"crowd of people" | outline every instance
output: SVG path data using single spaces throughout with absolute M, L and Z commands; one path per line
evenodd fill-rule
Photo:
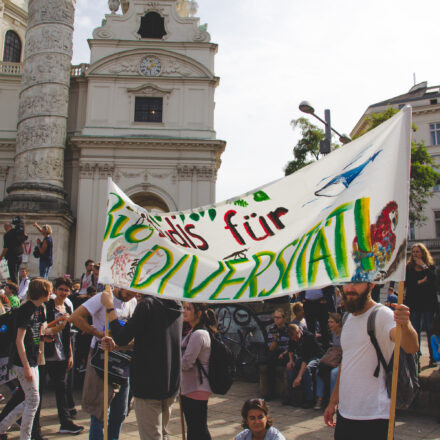
M 108 438 L 117 440 L 132 402 L 141 439 L 166 439 L 172 405 L 178 397 L 185 418 L 188 440 L 203 440 L 211 438 L 208 426 L 208 402 L 212 393 L 209 380 L 209 364 L 212 338 L 217 333 L 215 312 L 205 304 L 191 303 L 140 294 L 119 288 L 108 289 L 98 283 L 100 266 L 92 260 L 85 261 L 85 272 L 75 284 L 67 274 L 57 278 L 52 283 L 47 280 L 52 259 L 53 244 L 50 227 L 36 225 L 44 237 L 38 246 L 42 255 L 50 248 L 51 259 L 40 265 L 40 277 L 30 279 L 28 270 L 13 259 L 11 264 L 20 278 L 7 280 L 0 295 L 0 314 L 17 307 L 17 333 L 11 358 L 16 378 L 7 383 L 12 392 L 0 415 L 0 439 L 6 439 L 8 429 L 14 421 L 20 423 L 20 439 L 43 440 L 39 419 L 47 375 L 54 385 L 61 433 L 79 434 L 85 428 L 73 422 L 77 413 L 68 377 L 75 362 L 78 372 L 84 375 L 81 405 L 90 416 L 89 440 L 102 440 L 104 431 L 104 389 L 102 372 L 93 360 L 104 350 L 124 354 L 130 365 L 129 374 L 109 380 Z M 274 325 L 269 329 L 267 342 L 268 392 L 264 399 L 250 399 L 245 402 L 241 411 L 243 429 L 235 439 L 285 439 L 274 426 L 267 404 L 275 395 L 275 378 L 278 366 L 285 368 L 287 377 L 286 405 L 297 403 L 306 408 L 324 409 L 324 422 L 335 428 L 335 439 L 386 437 L 389 413 L 389 400 L 384 385 L 384 370 L 376 378 L 372 373 L 377 365 L 377 356 L 365 329 L 368 316 L 376 307 L 371 283 L 359 283 L 302 292 L 295 297 L 291 321 L 285 308 L 277 308 L 273 314 Z M 406 305 L 397 305 L 389 291 L 387 302 L 390 307 L 381 307 L 377 314 L 377 338 L 387 360 L 392 356 L 397 322 L 402 328 L 401 346 L 408 353 L 418 352 L 420 333 L 424 324 L 429 338 L 437 297 L 434 286 L 435 276 L 432 258 L 424 246 L 419 244 L 413 247 L 407 267 Z M 429 344 L 432 366 L 437 358 L 430 338 Z M 110 336 L 105 336 L 105 316 L 109 321 Z M 78 330 L 76 343 L 72 344 L 73 327 Z M 11 250 L 6 239 L 2 257 Z

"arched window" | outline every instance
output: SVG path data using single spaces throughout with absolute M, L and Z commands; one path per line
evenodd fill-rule
M 141 24 L 138 33 L 142 38 L 148 38 L 161 39 L 166 34 L 164 26 L 164 18 L 159 14 L 155 12 L 148 12 L 145 16 L 141 18 Z
M 139 192 L 130 196 L 130 197 L 133 202 L 142 207 L 149 210 L 154 210 L 164 212 L 168 212 L 170 211 L 167 205 L 164 200 L 163 200 L 158 196 L 154 194 L 147 192 Z
M 3 61 L 10 62 L 20 62 L 21 58 L 21 49 L 22 45 L 19 36 L 14 31 L 10 30 L 6 32 L 4 50 Z

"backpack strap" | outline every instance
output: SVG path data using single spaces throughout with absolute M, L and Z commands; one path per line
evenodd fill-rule
M 370 338 L 371 342 L 375 349 L 378 359 L 378 363 L 373 375 L 377 378 L 379 375 L 380 367 L 381 363 L 384 369 L 388 373 L 389 366 L 386 361 L 380 348 L 375 334 L 375 323 L 376 315 L 379 309 L 384 306 L 380 304 L 376 304 L 373 309 L 368 318 L 367 325 L 367 332 Z
M 342 318 L 341 328 L 343 327 L 347 320 L 349 315 L 349 312 L 345 312 Z
M 203 382 L 202 372 L 206 378 L 209 382 L 209 378 L 208 374 L 205 369 L 202 365 L 199 359 L 197 357 L 196 362 L 196 366 L 197 364 L 199 379 L 201 385 Z M 216 337 L 208 328 L 207 332 L 208 331 L 210 337 L 211 343 L 211 350 L 212 348 L 212 339 Z

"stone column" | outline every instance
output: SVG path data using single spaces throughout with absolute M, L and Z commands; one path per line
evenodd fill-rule
M 22 88 L 20 96 L 13 184 L 7 189 L 8 193 L 7 199 L 11 205 L 21 205 L 25 202 L 30 211 L 43 209 L 56 210 L 69 210 L 65 200 L 64 183 L 64 151 L 66 140 L 66 129 L 72 50 L 72 43 L 75 0 L 29 0 L 29 12 L 25 46 Z
M 49 224 L 53 230 L 54 250 L 54 265 L 51 270 L 50 277 L 56 277 L 69 271 L 68 251 L 70 240 L 70 232 L 73 220 L 64 189 L 64 151 L 66 143 L 66 129 L 71 65 L 74 12 L 75 0 L 29 0 L 28 15 L 28 24 L 26 33 L 22 87 L 20 95 L 13 182 L 7 189 L 8 194 L 0 204 L 0 221 L 10 221 L 13 216 L 20 215 L 24 220 L 26 230 L 33 244 L 39 234 L 33 226 L 34 220 L 41 224 Z M 27 264 L 33 276 L 38 275 L 38 261 L 31 256 Z

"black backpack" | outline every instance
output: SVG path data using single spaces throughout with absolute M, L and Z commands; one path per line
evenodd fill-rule
M 17 333 L 16 322 L 18 308 L 12 308 L 11 310 L 1 315 L 0 316 L 0 357 L 7 357 L 10 355 L 13 348 Z
M 227 393 L 232 385 L 233 381 L 234 368 L 234 358 L 231 350 L 223 342 L 218 334 L 213 334 L 210 330 L 211 350 L 209 361 L 209 375 L 205 370 L 197 358 L 196 362 L 199 372 L 200 383 L 202 383 L 202 372 L 208 380 L 211 389 L 213 393 L 223 395 Z
M 408 409 L 416 396 L 420 388 L 418 376 L 418 360 L 416 354 L 408 354 L 400 347 L 399 365 L 397 387 L 396 405 L 397 409 Z M 385 360 L 375 335 L 375 319 L 377 312 L 382 305 L 378 304 L 371 313 L 368 319 L 367 326 L 367 330 L 371 341 L 376 351 L 378 359 L 378 364 L 374 372 L 374 376 L 378 378 L 381 364 L 385 370 L 386 374 L 386 383 L 388 396 L 391 397 L 391 392 L 393 368 L 394 352 L 388 364 Z
M 18 308 L 14 308 L 9 311 L 1 315 L 0 316 L 0 358 L 2 358 L 0 373 L 0 384 L 5 383 L 12 379 L 9 375 L 10 369 L 12 365 L 12 357 L 15 347 L 15 341 L 17 333 L 16 321 Z

